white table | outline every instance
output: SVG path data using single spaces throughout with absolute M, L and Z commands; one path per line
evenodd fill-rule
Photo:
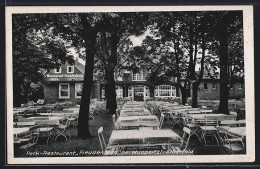
M 36 122 L 36 124 L 40 124 L 53 125 L 59 125 L 61 120 L 63 120 L 66 118 L 64 117 L 55 116 L 51 116 L 49 117 L 31 117 L 27 118 L 28 120 L 29 121 Z
M 237 127 L 221 126 L 217 126 L 216 128 L 220 131 L 228 133 L 234 135 L 242 137 L 245 137 L 246 135 L 246 127 Z
M 192 119 L 193 120 L 216 120 L 220 121 L 225 120 L 231 120 L 235 118 L 237 116 L 233 115 L 219 114 L 188 114 L 187 117 Z
M 246 121 L 244 120 L 237 120 L 239 121 L 235 120 L 223 120 L 225 121 L 221 121 L 220 125 L 225 126 L 232 126 L 236 125 L 240 126 L 241 125 L 245 125 L 246 123 Z
M 119 128 L 124 127 L 122 128 L 129 127 L 139 127 L 143 126 L 152 127 L 157 127 L 159 126 L 159 122 L 158 118 L 154 115 L 149 115 L 151 116 L 119 116 L 116 123 L 115 124 L 116 128 Z
M 13 133 L 14 143 L 19 143 L 19 138 L 20 138 L 29 134 L 30 134 L 30 127 L 25 127 L 21 128 L 13 128 Z
M 65 111 L 62 113 L 54 113 L 56 112 L 52 113 L 39 113 L 40 116 L 58 116 L 62 117 L 71 116 L 78 116 L 79 114 L 80 113 L 72 112 L 68 113 Z
M 15 121 L 14 126 L 21 127 L 27 127 L 36 125 L 36 122 L 16 122 Z
M 141 109 L 134 109 L 130 110 L 126 109 L 122 109 L 120 112 L 120 116 L 136 116 L 134 115 L 139 116 L 151 115 L 150 111 L 147 109 L 143 108 Z
M 117 147 L 125 147 L 142 146 L 161 145 L 168 145 L 172 143 L 176 143 L 180 141 L 181 137 L 176 133 L 169 129 L 151 130 L 153 129 L 148 130 L 146 129 L 144 130 L 114 130 L 112 133 L 108 143 L 108 148 Z

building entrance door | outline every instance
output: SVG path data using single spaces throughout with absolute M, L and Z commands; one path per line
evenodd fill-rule
M 134 87 L 134 101 L 143 101 L 144 99 L 144 87 L 142 86 L 138 87 Z

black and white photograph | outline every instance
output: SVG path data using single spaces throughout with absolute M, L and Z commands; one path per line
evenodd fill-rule
M 7 159 L 9 164 L 52 164 L 153 163 L 253 162 L 255 158 L 254 79 L 253 30 L 253 6 L 123 6 L 93 7 L 18 7 L 6 7 L 6 28 L 7 105 Z

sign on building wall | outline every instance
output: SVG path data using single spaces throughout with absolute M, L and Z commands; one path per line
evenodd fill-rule
M 47 74 L 47 81 L 83 81 L 84 79 L 84 75 L 82 74 L 74 74 L 70 75 L 66 74 L 61 74 L 57 75 L 53 74 Z

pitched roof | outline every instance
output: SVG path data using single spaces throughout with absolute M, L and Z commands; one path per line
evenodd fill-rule
M 84 65 L 81 63 L 76 59 L 75 61 L 75 65 L 74 65 L 80 72 L 84 74 L 85 70 L 85 65 Z

